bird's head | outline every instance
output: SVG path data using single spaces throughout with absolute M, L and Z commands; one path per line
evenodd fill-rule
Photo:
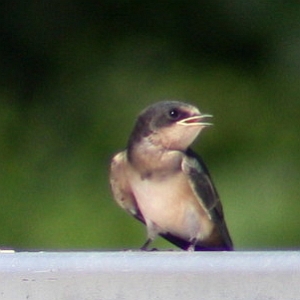
M 207 119 L 213 116 L 206 114 L 201 114 L 200 112 L 195 106 L 177 101 L 163 101 L 154 104 L 148 107 L 140 113 L 137 120 L 129 141 L 129 144 L 138 143 L 145 139 L 155 145 L 166 149 L 183 151 L 187 149 L 203 128 L 212 125 L 211 123 L 207 122 Z

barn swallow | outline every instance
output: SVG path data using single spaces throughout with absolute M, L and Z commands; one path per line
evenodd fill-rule
M 110 182 L 115 201 L 127 212 L 146 225 L 147 229 L 147 240 L 141 249 L 146 250 L 151 242 L 159 235 L 182 249 L 193 251 L 233 250 L 233 244 L 225 222 L 221 203 L 207 168 L 202 160 L 190 147 L 203 128 L 213 125 L 207 120 L 213 116 L 206 114 L 201 114 L 197 108 L 189 104 L 177 101 L 162 101 L 148 107 L 140 113 L 130 136 L 126 150 L 118 153 L 112 158 L 110 173 Z

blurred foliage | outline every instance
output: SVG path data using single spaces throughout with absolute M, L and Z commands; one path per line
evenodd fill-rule
M 58 1 L 12 1 L 3 0 L 0 8 L 0 247 L 23 249 L 112 249 L 135 248 L 143 244 L 145 237 L 145 228 L 118 208 L 112 200 L 107 179 L 109 160 L 114 153 L 124 148 L 136 114 L 148 104 L 165 99 L 181 99 L 195 104 L 204 112 L 213 113 L 215 126 L 204 132 L 193 146 L 203 156 L 211 172 L 222 199 L 228 225 L 237 249 L 295 248 L 300 246 L 299 196 L 300 164 L 299 160 L 300 58 L 300 5 L 294 1 L 166 1 Z M 159 239 L 155 246 L 170 248 L 169 244 Z

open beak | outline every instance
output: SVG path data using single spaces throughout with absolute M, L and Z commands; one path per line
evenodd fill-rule
M 214 116 L 207 114 L 200 114 L 202 115 L 198 115 L 186 118 L 181 120 L 177 122 L 177 124 L 187 126 L 202 126 L 204 127 L 213 125 L 213 123 L 207 122 L 206 119 Z

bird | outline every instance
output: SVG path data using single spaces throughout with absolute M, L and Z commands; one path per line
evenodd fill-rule
M 141 249 L 149 251 L 149 246 L 155 238 L 159 235 L 181 249 L 189 251 L 233 251 L 233 243 L 226 225 L 222 206 L 218 193 L 214 185 L 209 172 L 201 157 L 194 152 L 190 146 L 203 129 L 212 125 L 209 121 L 212 115 L 201 113 L 198 108 L 185 102 L 174 100 L 165 100 L 153 104 L 144 109 L 138 116 L 132 131 L 129 137 L 127 147 L 112 157 L 110 167 L 110 185 L 114 199 L 119 206 L 135 218 L 146 225 L 147 231 L 147 238 Z

